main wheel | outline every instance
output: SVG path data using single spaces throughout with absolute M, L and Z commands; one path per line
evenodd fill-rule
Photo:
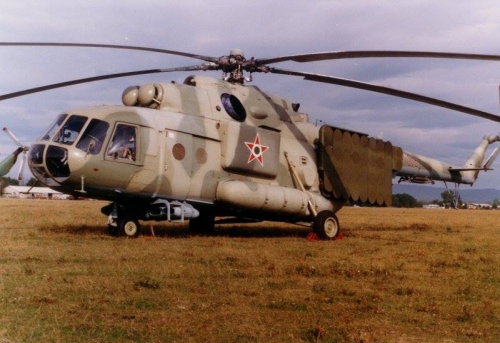
M 195 235 L 208 235 L 212 234 L 215 228 L 215 216 L 212 210 L 206 210 L 205 211 L 201 211 L 198 217 L 189 220 L 189 224 L 190 232 Z
M 121 233 L 127 237 L 134 238 L 138 237 L 140 233 L 140 225 L 137 219 L 129 218 L 125 218 L 120 221 L 120 229 Z
M 340 227 L 338 219 L 333 212 L 328 210 L 320 211 L 314 220 L 313 225 L 313 229 L 320 239 L 325 240 L 332 240 L 336 239 L 340 232 Z

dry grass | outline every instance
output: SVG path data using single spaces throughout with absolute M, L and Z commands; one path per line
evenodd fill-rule
M 345 208 L 339 213 L 345 239 L 333 242 L 306 242 L 307 229 L 275 224 L 228 226 L 219 227 L 214 237 L 190 237 L 184 225 L 155 225 L 156 237 L 145 235 L 135 240 L 109 237 L 106 232 L 105 219 L 99 212 L 101 202 L 78 202 L 0 199 L 0 342 L 315 342 L 498 342 L 500 338 L 500 211 L 472 211 Z

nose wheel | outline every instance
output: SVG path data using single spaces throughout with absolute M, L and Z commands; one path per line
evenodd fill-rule
M 121 236 L 125 236 L 131 238 L 137 238 L 140 234 L 141 228 L 138 220 L 134 218 L 128 217 L 123 218 L 119 218 L 115 219 L 108 220 L 108 231 L 110 235 L 116 237 Z
M 140 225 L 137 219 L 131 218 L 125 218 L 121 220 L 120 220 L 118 224 L 119 224 L 120 233 L 125 236 L 131 238 L 135 238 L 139 236 L 140 232 Z
M 338 236 L 340 232 L 340 225 L 337 216 L 333 212 L 328 210 L 325 210 L 318 213 L 313 222 L 313 230 L 320 239 L 325 240 L 335 240 Z

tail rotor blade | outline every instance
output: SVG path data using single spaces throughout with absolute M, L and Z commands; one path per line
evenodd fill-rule
M 24 167 L 26 163 L 26 153 L 29 149 L 29 147 L 23 145 L 17 137 L 6 127 L 4 127 L 3 130 L 12 140 L 18 147 L 15 151 L 2 161 L 0 163 L 0 176 L 3 176 L 10 172 L 10 171 L 17 161 L 18 156 L 22 153 L 24 153 L 21 163 L 18 175 L 18 180 L 21 181 L 23 180 Z
M 14 142 L 17 145 L 22 148 L 24 148 L 24 146 L 22 144 L 12 132 L 6 127 L 4 127 L 3 130 Z
M 491 168 L 491 166 L 499 154 L 500 152 L 500 147 L 496 147 L 492 153 L 489 157 L 487 161 L 484 166 L 485 171 L 486 170 Z
M 23 181 L 24 169 L 24 168 L 26 164 L 26 155 L 24 152 L 21 162 L 17 179 L 19 182 Z

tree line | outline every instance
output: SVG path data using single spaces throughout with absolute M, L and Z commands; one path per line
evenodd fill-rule
M 454 191 L 443 191 L 441 194 L 441 199 L 436 199 L 431 201 L 430 204 L 434 204 L 442 207 L 449 208 L 467 209 L 467 203 L 464 203 L 461 198 L 459 194 L 457 197 Z M 394 194 L 392 198 L 392 207 L 404 207 L 406 208 L 423 207 L 424 203 L 416 199 L 412 196 L 406 193 L 402 193 L 400 194 Z M 492 203 L 492 209 L 497 209 L 500 204 L 499 199 L 494 199 Z

